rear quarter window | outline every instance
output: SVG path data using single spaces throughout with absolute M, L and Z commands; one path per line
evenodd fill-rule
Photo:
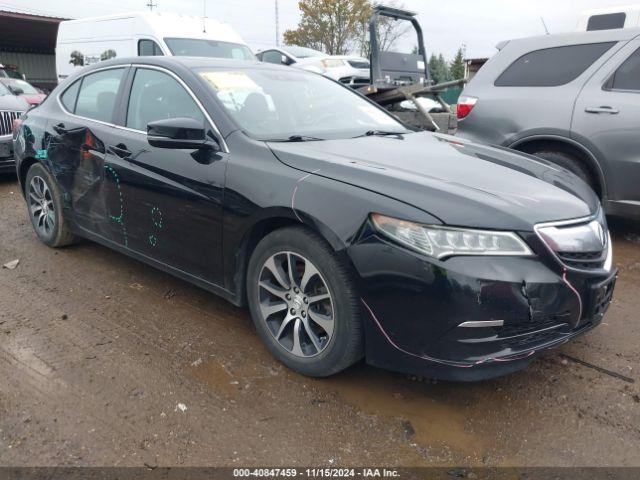
M 522 56 L 512 63 L 498 78 L 495 82 L 496 87 L 549 87 L 565 85 L 578 77 L 607 51 L 611 49 L 616 42 L 573 45 L 550 48 L 533 51 Z

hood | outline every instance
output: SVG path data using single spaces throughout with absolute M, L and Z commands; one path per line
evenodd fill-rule
M 291 143 L 269 143 L 270 148 L 281 161 L 291 167 L 376 192 L 414 206 L 438 218 L 447 225 L 483 228 L 530 231 L 538 223 L 583 217 L 596 213 L 600 203 L 588 185 L 574 175 L 543 160 L 504 149 L 483 146 L 455 137 L 424 132 L 406 134 L 402 138 L 392 136 L 382 137 L 374 136 L 355 139 L 318 141 Z
M 0 111 L 24 111 L 28 110 L 29 106 L 28 102 L 23 98 L 19 96 L 15 96 L 11 94 L 7 94 L 5 95 L 0 95 Z

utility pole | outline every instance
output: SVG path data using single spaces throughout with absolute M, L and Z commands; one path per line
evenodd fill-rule
M 206 0 L 203 0 L 203 33 L 206 33 Z
M 154 3 L 153 0 L 148 0 L 148 3 L 146 5 L 149 7 L 150 11 L 153 11 L 153 8 L 157 7 L 157 3 Z
M 275 0 L 275 30 L 276 42 L 276 46 L 280 46 L 280 38 L 279 17 L 279 11 L 278 0 Z

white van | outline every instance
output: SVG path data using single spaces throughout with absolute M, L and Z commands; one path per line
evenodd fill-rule
M 640 4 L 602 8 L 590 10 L 583 12 L 578 23 L 577 31 L 590 31 L 640 27 Z
M 199 56 L 248 60 L 256 59 L 250 49 L 240 36 L 227 24 L 207 18 L 167 13 L 145 12 L 131 13 L 66 21 L 60 22 L 57 40 L 56 53 L 56 65 L 58 82 L 72 74 L 77 68 L 115 57 L 125 57 L 159 55 Z

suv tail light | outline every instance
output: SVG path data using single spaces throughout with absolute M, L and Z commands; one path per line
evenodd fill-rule
M 478 100 L 476 97 L 465 96 L 461 96 L 458 101 L 457 108 L 457 118 L 462 119 L 466 118 L 471 112 Z

